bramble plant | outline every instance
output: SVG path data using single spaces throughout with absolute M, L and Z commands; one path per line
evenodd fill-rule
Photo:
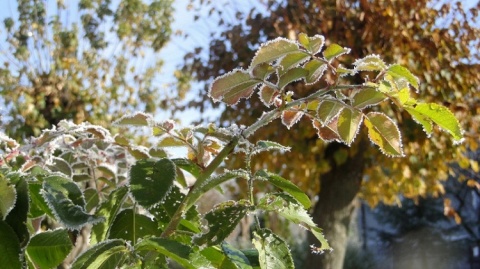
M 338 64 L 337 58 L 350 51 L 336 44 L 325 45 L 324 37 L 319 35 L 311 37 L 301 33 L 296 41 L 279 38 L 261 45 L 247 70 L 237 69 L 214 80 L 209 91 L 211 99 L 233 105 L 257 91 L 266 108 L 264 113 L 252 126 L 231 126 L 223 129 L 214 125 L 177 128 L 172 121 L 157 122 L 151 115 L 140 113 L 124 116 L 114 123 L 119 126 L 141 126 L 152 130 L 150 140 L 159 142 L 150 147 L 136 145 L 122 134 L 113 135 L 105 128 L 85 123 L 77 125 L 66 121 L 21 145 L 4 135 L 0 136 L 3 149 L 0 178 L 0 251 L 0 263 L 7 268 L 50 268 L 71 262 L 71 268 L 164 268 L 172 261 L 185 268 L 293 268 L 294 264 L 288 245 L 282 238 L 256 221 L 252 242 L 254 249 L 239 250 L 224 241 L 245 215 L 271 211 L 307 229 L 319 240 L 319 246 L 312 246 L 312 251 L 321 253 L 330 248 L 322 233 L 309 216 L 310 198 L 291 182 L 270 171 L 253 169 L 250 165 L 252 157 L 263 151 L 287 151 L 291 149 L 272 141 L 250 141 L 249 137 L 257 130 L 278 118 L 289 129 L 302 118 L 310 119 L 321 139 L 327 142 L 335 141 L 351 145 L 363 123 L 367 129 L 369 138 L 385 155 L 403 157 L 401 134 L 394 119 L 382 112 L 380 104 L 386 104 L 408 112 L 430 135 L 435 124 L 452 135 L 455 142 L 462 141 L 462 130 L 453 114 L 446 108 L 438 104 L 418 102 L 411 94 L 411 88 L 418 89 L 418 79 L 406 68 L 396 64 L 388 65 L 376 54 L 355 61 L 351 70 Z M 205 193 L 232 179 L 246 180 L 248 199 L 222 202 L 202 216 L 196 209 L 197 202 Z M 323 78 L 326 73 L 335 80 L 310 95 L 297 98 L 294 92 L 286 92 L 286 85 L 302 80 L 311 85 Z M 242 154 L 245 158 L 244 168 L 232 170 L 221 166 L 231 154 Z M 274 185 L 278 191 L 254 197 L 255 181 L 265 181 Z M 165 149 L 170 147 L 186 147 L 189 153 L 183 158 L 170 158 Z M 367 73 L 365 82 L 358 85 L 344 84 L 343 77 Z M 195 178 L 194 184 L 187 184 L 187 176 Z M 43 225 L 48 221 L 50 229 Z

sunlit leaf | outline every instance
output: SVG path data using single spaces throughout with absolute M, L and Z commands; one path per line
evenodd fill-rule
M 279 66 L 282 68 L 278 71 L 280 76 L 281 76 L 286 73 L 290 69 L 298 67 L 300 64 L 304 62 L 310 58 L 309 54 L 302 51 L 292 53 L 286 56 L 280 61 Z
M 158 229 L 157 223 L 149 217 L 141 214 L 136 213 L 131 209 L 126 209 L 117 214 L 109 230 L 108 239 L 123 239 L 130 242 L 137 242 L 141 238 L 148 236 L 160 236 L 162 231 Z
M 387 73 L 393 77 L 393 78 L 397 78 L 404 79 L 410 83 L 414 88 L 418 89 L 419 85 L 419 83 L 418 78 L 411 73 L 408 69 L 400 65 L 392 65 L 388 67 L 388 69 Z
M 136 112 L 135 114 L 125 115 L 121 117 L 121 118 L 114 122 L 114 124 L 119 125 L 123 125 L 142 126 L 149 126 L 151 121 L 152 121 L 152 117 L 151 115 L 140 112 Z
M 16 198 L 14 206 L 10 211 L 8 215 L 4 218 L 6 223 L 10 225 L 15 232 L 19 241 L 21 247 L 23 247 L 27 244 L 30 237 L 29 231 L 27 227 L 27 218 L 29 210 L 29 195 L 28 184 L 25 178 L 19 174 L 15 173 L 7 175 L 13 185 L 14 184 L 16 192 Z
M 372 142 L 379 146 L 380 150 L 385 154 L 389 156 L 403 156 L 402 143 L 401 139 L 401 135 L 395 122 L 389 117 L 382 113 L 375 112 L 367 113 L 364 123 L 368 130 L 369 137 Z
M 49 207 L 41 193 L 42 187 L 42 183 L 37 181 L 29 181 L 28 183 L 30 203 L 30 208 L 29 217 L 34 218 L 47 214 L 49 217 L 54 218 L 54 214 L 53 213 Z
M 259 256 L 260 268 L 265 269 L 293 269 L 294 265 L 290 250 L 286 242 L 281 238 L 268 229 L 259 229 L 254 232 L 254 238 L 252 239 L 252 243 L 259 252 Z
M 350 49 L 348 48 L 341 47 L 340 45 L 333 43 L 328 46 L 323 53 L 325 59 L 329 61 L 340 56 L 344 54 L 348 54 L 350 51 Z
M 162 238 L 152 237 L 154 238 L 148 238 L 143 240 L 136 245 L 135 246 L 135 250 L 140 251 L 148 250 L 149 251 L 154 251 L 166 256 L 177 262 L 179 264 L 184 268 L 190 269 L 194 269 L 198 268 L 192 261 L 192 256 L 193 252 L 192 248 L 179 242 L 173 240 Z
M 317 130 L 317 134 L 323 141 L 328 142 L 337 141 L 341 141 L 341 139 L 337 132 L 337 122 L 338 118 L 334 118 L 336 119 L 330 121 L 329 123 L 325 125 L 314 119 L 312 120 L 312 124 L 315 129 Z
M 381 56 L 377 55 L 373 54 L 374 55 L 369 55 L 363 58 L 357 60 L 352 64 L 355 66 L 355 70 L 358 71 L 382 71 L 386 69 L 387 67 L 385 63 L 380 57 Z
M 271 74 L 275 72 L 276 69 L 271 65 L 268 63 L 264 63 L 257 65 L 251 72 L 253 77 L 258 79 L 263 80 L 267 79 Z
M 345 104 L 340 101 L 336 100 L 330 100 L 328 99 L 321 102 L 317 109 L 317 115 L 320 120 L 322 124 L 328 124 L 332 119 L 336 118 L 341 111 L 345 106 Z
M 277 60 L 291 53 L 298 51 L 298 46 L 296 42 L 283 38 L 277 38 L 267 42 L 262 45 L 252 60 L 249 70 L 250 69 L 254 68 L 258 65 L 262 63 L 269 63 L 273 61 Z
M 431 122 L 433 122 L 439 126 L 443 130 L 447 131 L 453 138 L 455 143 L 460 143 L 463 139 L 463 131 L 458 121 L 453 113 L 447 108 L 441 105 L 433 103 L 419 103 L 413 106 L 405 107 L 405 108 L 412 116 L 416 121 L 423 125 L 424 129 L 427 134 L 431 134 L 432 130 Z
M 260 89 L 259 93 L 260 99 L 264 105 L 268 107 L 273 104 L 274 101 L 276 96 L 277 96 L 281 93 L 279 91 L 273 88 L 266 85 L 263 85 Z
M 255 88 L 260 82 L 258 79 L 251 78 L 249 73 L 243 70 L 237 69 L 233 71 L 221 76 L 216 78 L 211 85 L 209 91 L 209 95 L 215 102 L 222 101 L 229 105 L 235 104 L 242 98 L 249 98 L 252 94 Z
M 130 171 L 130 189 L 133 196 L 139 204 L 145 207 L 149 207 L 164 199 L 164 198 L 172 186 L 176 176 L 176 168 L 174 163 L 168 159 L 160 159 L 159 161 L 149 160 L 141 160 L 136 162 L 132 167 Z
M 356 136 L 359 130 L 360 125 L 363 117 L 363 114 L 355 110 L 347 108 L 349 109 L 343 109 L 340 113 L 338 119 L 337 127 L 338 133 L 344 142 L 348 145 L 352 143 Z
M 323 75 L 327 68 L 326 64 L 316 59 L 314 59 L 305 64 L 304 69 L 308 72 L 305 79 L 307 84 L 313 84 L 317 82 Z
M 371 106 L 375 105 L 385 100 L 386 96 L 382 93 L 374 89 L 366 88 L 368 89 L 363 89 L 359 91 L 354 95 L 353 99 L 352 106 L 358 109 L 362 109 Z
M 298 40 L 303 47 L 310 53 L 314 55 L 320 52 L 323 47 L 325 39 L 324 36 L 320 35 L 316 35 L 312 37 L 308 37 L 305 33 L 300 33 L 298 37 Z
M 95 245 L 81 254 L 73 263 L 71 267 L 73 269 L 111 269 L 115 268 L 119 265 L 127 258 L 130 251 L 127 247 L 125 240 L 116 239 L 114 240 L 107 240 Z
M 58 176 L 51 176 L 44 179 L 43 186 L 43 191 L 42 193 L 49 206 L 57 219 L 69 229 L 78 229 L 87 224 L 94 224 L 105 219 L 104 218 L 88 214 L 85 209 L 85 201 L 82 193 L 78 186 L 71 180 Z
M 55 267 L 59 265 L 67 256 L 73 248 L 73 245 L 69 237 L 67 230 L 63 229 L 56 229 L 58 230 L 42 232 L 37 234 L 32 237 L 26 249 L 28 256 L 38 268 L 43 268 L 47 269 Z
M 304 112 L 303 111 L 293 110 L 284 110 L 282 113 L 281 117 L 283 125 L 284 125 L 289 129 L 296 123 L 301 119 L 304 114 Z
M 220 243 L 231 233 L 241 220 L 247 213 L 250 209 L 251 206 L 249 202 L 245 200 L 238 201 L 230 201 L 224 202 L 215 206 L 211 211 L 206 214 L 204 218 L 208 221 L 208 231 L 199 236 L 194 238 L 194 243 L 201 245 L 205 244 L 209 245 L 215 245 Z

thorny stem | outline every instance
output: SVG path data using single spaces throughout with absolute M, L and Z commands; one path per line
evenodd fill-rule
M 201 187 L 230 154 L 235 148 L 240 140 L 240 136 L 247 138 L 255 133 L 255 131 L 281 116 L 281 112 L 284 110 L 301 104 L 318 98 L 334 90 L 341 89 L 351 89 L 360 88 L 364 89 L 369 88 L 374 88 L 374 87 L 363 85 L 337 85 L 327 87 L 323 90 L 319 90 L 312 94 L 303 98 L 298 99 L 288 103 L 281 107 L 271 110 L 263 115 L 259 120 L 242 131 L 241 135 L 234 136 L 230 142 L 226 145 L 212 161 L 203 171 L 197 179 L 196 183 L 194 185 L 189 191 L 176 211 L 161 236 L 164 238 L 168 237 L 174 233 L 180 222 L 184 213 L 191 207 L 200 196 L 195 192 L 196 188 Z

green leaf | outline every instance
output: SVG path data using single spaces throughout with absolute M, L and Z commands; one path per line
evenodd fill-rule
M 387 66 L 386 65 L 384 61 L 377 55 L 372 54 L 374 55 L 369 55 L 361 59 L 356 60 L 353 64 L 355 66 L 354 70 L 357 71 L 381 71 L 385 70 Z
M 43 186 L 43 191 L 42 193 L 44 197 L 55 216 L 57 220 L 61 222 L 69 229 L 73 229 L 77 230 L 87 224 L 94 224 L 103 220 L 103 218 L 94 216 L 87 213 L 85 209 L 85 201 L 82 193 L 78 186 L 71 180 L 58 176 L 51 176 L 44 179 Z
M 73 263 L 71 269 L 113 269 L 120 265 L 128 256 L 131 251 L 127 248 L 125 240 L 116 239 L 114 240 L 110 240 L 104 241 L 92 247 L 86 251 L 81 254 Z
M 29 191 L 30 205 L 29 217 L 34 218 L 41 216 L 45 214 L 46 214 L 52 218 L 56 218 L 55 217 L 53 213 L 47 204 L 44 198 L 41 193 L 42 187 L 42 183 L 37 181 L 29 181 L 28 184 Z
M 308 37 L 305 33 L 300 33 L 298 39 L 300 43 L 310 54 L 314 55 L 320 52 L 324 45 L 325 38 L 321 35 L 316 35 L 312 37 Z
M 326 64 L 316 59 L 313 59 L 304 65 L 304 69 L 308 72 L 306 75 L 306 81 L 307 85 L 316 83 L 323 75 L 327 68 Z
M 224 253 L 230 261 L 234 263 L 238 269 L 253 269 L 253 268 L 250 264 L 250 262 L 243 252 L 235 248 L 231 245 L 225 242 L 222 242 L 221 247 Z
M 194 238 L 194 242 L 199 245 L 207 244 L 208 246 L 215 245 L 220 243 L 232 232 L 239 222 L 247 213 L 250 209 L 251 206 L 249 202 L 245 200 L 238 201 L 227 201 L 217 205 L 211 211 L 206 214 L 204 218 L 208 221 L 208 231 L 204 233 L 198 237 Z
M 344 142 L 348 145 L 352 143 L 355 138 L 357 134 L 363 117 L 362 113 L 352 109 L 343 109 L 339 114 L 337 127 L 338 133 Z
M 283 239 L 273 233 L 268 229 L 260 229 L 254 232 L 254 237 L 251 241 L 259 253 L 259 257 L 260 267 L 263 269 L 287 269 L 294 268 L 294 264 L 292 256 L 287 244 Z
M 5 220 L 5 218 L 8 214 L 13 208 L 15 204 L 16 198 L 16 193 L 15 186 L 12 184 L 10 182 L 3 174 L 0 174 L 0 216 L 2 220 Z
M 237 169 L 235 170 L 228 171 L 218 176 L 214 176 L 205 181 L 202 185 L 196 187 L 191 194 L 191 198 L 186 206 L 188 207 L 192 206 L 196 201 L 199 197 L 209 190 L 210 190 L 218 186 L 222 183 L 235 178 L 240 178 L 249 179 L 249 173 L 242 169 Z
M 258 65 L 251 71 L 253 77 L 258 79 L 260 80 L 264 80 L 268 78 L 269 76 L 270 75 L 275 72 L 276 69 L 271 65 L 267 63 L 263 63 Z
M 27 220 L 29 209 L 29 196 L 28 185 L 25 178 L 16 173 L 12 173 L 7 175 L 12 183 L 15 184 L 16 195 L 17 195 L 14 207 L 5 218 L 5 222 L 11 226 L 15 232 L 22 248 L 27 244 L 30 236 L 27 226 Z
M 111 229 L 115 219 L 124 202 L 127 197 L 128 193 L 128 187 L 123 186 L 111 192 L 107 199 L 101 204 L 97 210 L 96 215 L 105 218 L 105 221 L 93 225 L 91 233 L 90 244 L 95 244 L 104 240 L 107 238 Z
M 148 236 L 160 236 L 162 231 L 158 229 L 157 223 L 147 216 L 136 213 L 131 209 L 126 209 L 118 213 L 109 231 L 108 239 L 123 239 L 127 241 L 133 242 L 137 242 L 141 238 Z
M 288 55 L 283 58 L 282 59 L 279 64 L 280 67 L 279 74 L 281 76 L 291 69 L 293 68 L 297 68 L 300 64 L 304 62 L 310 58 L 309 54 L 302 51 L 298 51 L 300 52 L 295 52 Z
M 302 226 L 308 230 L 320 241 L 321 245 L 319 249 L 320 251 L 327 250 L 331 249 L 327 241 L 324 237 L 320 228 L 318 228 L 304 207 L 295 199 L 287 194 L 283 193 L 277 194 L 268 194 L 261 199 L 258 204 L 257 208 L 263 210 L 275 212 L 287 219 L 293 222 Z
M 157 146 L 161 148 L 166 147 L 183 147 L 188 146 L 187 142 L 183 141 L 172 136 L 166 135 L 168 136 L 163 137 L 161 141 L 159 142 Z
M 400 131 L 394 121 L 383 113 L 373 112 L 369 112 L 366 116 L 364 123 L 368 130 L 368 134 L 371 141 L 380 147 L 380 150 L 385 154 L 389 156 L 403 156 L 401 137 Z
M 21 249 L 19 241 L 16 235 L 14 230 L 4 221 L 0 219 L 0 254 L 1 252 L 0 259 L 0 263 L 3 268 L 22 268 L 20 259 Z
M 140 112 L 136 112 L 135 114 L 131 114 L 122 116 L 122 117 L 113 123 L 116 125 L 123 125 L 142 126 L 150 126 L 151 120 L 152 122 L 152 117 L 151 115 Z
M 424 129 L 427 134 L 431 135 L 432 129 L 431 122 L 433 122 L 439 126 L 442 129 L 448 132 L 453 138 L 455 143 L 460 143 L 463 139 L 463 131 L 458 121 L 453 113 L 446 107 L 433 103 L 418 103 L 418 104 L 405 108 L 412 116 L 416 121 L 423 125 Z
M 257 141 L 253 154 L 255 154 L 266 151 L 276 151 L 283 152 L 290 151 L 291 147 L 287 147 L 275 142 L 264 140 L 260 140 L 258 141 Z
M 86 211 L 89 212 L 98 206 L 100 202 L 100 199 L 97 190 L 93 188 L 89 188 L 84 191 L 84 193 L 86 204 Z
M 216 78 L 211 85 L 209 91 L 209 95 L 215 102 L 222 101 L 229 105 L 233 105 L 237 103 L 241 98 L 249 98 L 252 94 L 256 86 L 261 83 L 258 79 L 251 78 L 249 73 L 243 70 L 237 69 L 233 71 Z
M 287 71 L 282 75 L 280 77 L 278 83 L 278 89 L 282 89 L 289 84 L 304 78 L 307 74 L 309 72 L 302 68 L 298 67 L 291 69 Z
M 404 79 L 410 83 L 414 88 L 418 89 L 419 85 L 419 83 L 418 78 L 411 73 L 408 69 L 400 65 L 390 65 L 388 69 L 387 74 L 391 75 L 393 78 L 398 79 Z
M 177 159 L 172 159 L 173 163 L 178 167 L 186 171 L 196 178 L 197 178 L 201 175 L 202 171 L 202 168 L 192 161 L 188 159 L 184 158 L 175 158 Z
M 340 45 L 333 43 L 327 47 L 323 53 L 324 56 L 327 61 L 331 61 L 334 58 L 336 58 L 344 54 L 348 54 L 350 51 L 350 49 L 348 48 L 341 47 Z
M 364 89 L 359 91 L 354 95 L 353 99 L 352 106 L 358 109 L 361 109 L 375 105 L 385 100 L 386 96 L 382 93 L 376 90 L 377 89 L 373 89 L 367 88 L 369 89 Z
M 254 68 L 258 65 L 264 63 L 270 63 L 291 53 L 298 52 L 299 48 L 296 42 L 283 38 L 277 38 L 267 42 L 262 45 L 252 60 L 249 70 Z
M 141 205 L 147 208 L 163 200 L 166 195 L 173 185 L 176 175 L 176 169 L 175 164 L 170 160 L 165 158 L 158 161 L 150 160 L 141 160 L 136 162 L 132 167 L 130 171 L 130 190 L 136 201 Z
M 260 170 L 254 175 L 264 179 L 268 181 L 277 187 L 288 193 L 293 197 L 307 209 L 310 208 L 311 204 L 310 198 L 299 188 L 294 184 L 288 180 L 276 174 L 268 172 L 264 170 Z
M 180 243 L 176 241 L 168 239 L 153 237 L 155 238 L 148 238 L 143 240 L 134 246 L 136 251 L 145 251 L 143 250 L 151 251 L 155 251 L 175 261 L 179 264 L 185 268 L 190 269 L 195 269 L 197 268 L 191 259 L 193 252 L 192 248 L 186 245 Z
M 73 248 L 73 246 L 68 234 L 67 230 L 63 229 L 58 229 L 53 231 L 48 231 L 37 234 L 32 237 L 26 249 L 28 256 L 37 267 L 46 269 L 58 266 L 68 255 Z
M 340 101 L 336 100 L 328 100 L 328 99 L 321 102 L 317 109 L 317 115 L 322 124 L 327 124 L 331 121 L 336 117 L 338 116 L 341 111 L 346 105 Z
M 260 89 L 259 93 L 260 99 L 264 105 L 268 107 L 273 104 L 274 101 L 276 96 L 277 96 L 281 93 L 278 90 L 273 88 L 266 85 L 263 85 Z

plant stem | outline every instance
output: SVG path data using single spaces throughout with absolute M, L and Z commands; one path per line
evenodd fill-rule
M 202 185 L 209 178 L 222 163 L 229 154 L 234 150 L 238 143 L 240 138 L 239 136 L 234 136 L 230 142 L 226 145 L 212 161 L 203 171 L 195 183 L 189 191 L 176 211 L 172 217 L 169 223 L 163 232 L 161 237 L 165 238 L 169 236 L 174 233 L 179 224 L 182 219 L 183 214 L 189 209 L 200 196 L 195 194 L 195 189 Z

